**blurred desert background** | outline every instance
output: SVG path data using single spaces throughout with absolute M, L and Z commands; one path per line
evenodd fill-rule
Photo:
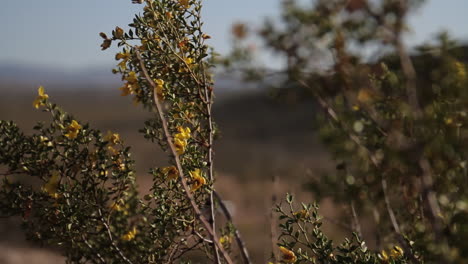
M 215 119 L 221 131 L 221 136 L 215 141 L 215 166 L 217 177 L 215 187 L 232 209 L 234 222 L 241 231 L 255 263 L 265 263 L 271 253 L 270 216 L 274 191 L 280 200 L 288 192 L 294 193 L 298 200 L 312 201 L 312 197 L 303 186 L 312 177 L 317 177 L 323 172 L 333 167 L 329 157 L 315 135 L 313 121 L 317 110 L 311 101 L 301 101 L 299 96 L 292 93 L 280 101 L 271 96 L 272 90 L 257 84 L 239 82 L 220 77 L 215 87 L 217 96 L 214 108 Z M 149 114 L 139 107 L 135 107 L 129 97 L 120 97 L 119 80 L 110 79 L 107 84 L 97 81 L 83 80 L 78 74 L 69 76 L 67 81 L 57 77 L 50 77 L 46 89 L 52 101 L 58 104 L 81 122 L 89 122 L 91 126 L 101 129 L 105 134 L 107 130 L 118 132 L 126 144 L 132 147 L 132 154 L 137 166 L 137 179 L 142 195 L 149 190 L 151 177 L 147 172 L 151 166 L 165 166 L 168 161 L 167 156 L 159 150 L 157 145 L 145 140 L 138 131 Z M 0 112 L 0 120 L 15 120 L 26 133 L 31 133 L 33 125 L 37 122 L 50 120 L 48 114 L 32 108 L 32 101 L 35 97 L 37 86 L 27 81 L 9 80 L 1 83 Z M 25 241 L 20 229 L 20 219 L 4 219 L 0 224 L 0 263 L 14 264 L 19 263 L 65 263 L 52 249 L 42 249 L 29 244 Z M 334 217 L 330 202 L 324 204 L 322 210 L 325 215 Z M 336 237 L 342 230 L 337 230 L 335 225 L 328 227 Z M 18 70 L 25 76 L 34 76 L 28 69 Z M 280 188 L 273 188 L 273 180 L 277 176 Z M 9 76 L 3 76 L 4 80 Z
M 150 178 L 147 172 L 152 166 L 163 166 L 167 164 L 167 156 L 159 150 L 157 145 L 145 140 L 138 131 L 149 114 L 132 104 L 131 98 L 121 97 L 118 88 L 122 85 L 119 77 L 111 74 L 117 47 L 101 52 L 99 46 L 102 41 L 98 35 L 100 31 L 109 32 L 118 25 L 126 29 L 134 14 L 140 12 L 141 6 L 130 4 L 130 0 L 94 0 L 68 1 L 43 0 L 39 1 L 5 1 L 0 9 L 0 36 L 4 37 L 0 43 L 0 120 L 15 120 L 25 133 L 31 133 L 33 125 L 40 121 L 48 122 L 50 118 L 46 113 L 33 109 L 32 102 L 36 96 L 38 86 L 43 85 L 52 100 L 82 123 L 87 123 L 105 133 L 109 130 L 119 133 L 127 146 L 132 146 L 132 154 L 137 166 L 137 179 L 142 196 L 148 191 Z M 216 75 L 214 117 L 222 133 L 215 143 L 215 168 L 217 176 L 215 187 L 232 210 L 235 225 L 239 228 L 255 263 L 265 263 L 271 253 L 270 225 L 273 194 L 282 200 L 287 192 L 294 193 L 297 200 L 311 202 L 314 198 L 305 186 L 313 179 L 335 169 L 335 165 L 317 135 L 314 119 L 318 110 L 312 102 L 293 92 L 279 97 L 270 96 L 278 91 L 258 84 L 244 83 L 227 75 Z M 260 25 L 266 16 L 278 17 L 280 1 L 265 0 L 247 1 L 212 0 L 204 2 L 205 31 L 212 36 L 210 44 L 221 54 L 228 53 L 231 46 L 230 26 L 239 21 Z M 413 46 L 432 38 L 433 34 L 447 28 L 454 36 L 466 38 L 468 31 L 466 24 L 466 0 L 455 0 L 449 5 L 443 1 L 429 0 L 427 5 L 416 14 L 411 22 L 414 29 L 408 39 L 408 43 Z M 21 219 L 0 219 L 0 264 L 62 264 L 66 262 L 56 250 L 28 243 L 21 231 Z M 321 214 L 332 220 L 324 220 L 324 230 L 337 243 L 350 232 L 335 224 L 350 216 L 328 198 L 321 202 Z M 281 66 L 281 61 L 267 53 L 263 58 L 268 66 Z M 273 184 L 274 177 L 278 179 L 278 184 Z

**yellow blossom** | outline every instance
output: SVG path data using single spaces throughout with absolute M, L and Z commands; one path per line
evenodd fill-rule
M 178 173 L 179 173 L 176 167 L 174 166 L 169 166 L 161 169 L 162 173 L 170 180 L 174 180 L 178 178 Z
M 123 213 L 124 215 L 128 215 L 128 210 L 126 210 L 130 207 L 126 204 L 124 206 L 124 202 L 121 200 L 118 201 L 113 203 L 110 207 L 111 210 L 115 210 L 115 211 Z
M 172 19 L 173 17 L 172 12 L 166 12 L 165 15 L 167 19 Z
M 225 236 L 221 236 L 219 239 L 219 243 L 223 245 L 224 246 L 226 244 L 230 244 L 231 242 L 231 237 L 227 235 L 223 235 Z
M 294 216 L 296 216 L 296 218 L 300 219 L 304 219 L 308 217 L 309 216 L 309 212 L 307 210 L 303 209 L 304 210 L 300 210 L 294 213 Z
M 134 71 L 130 71 L 132 72 L 129 72 L 127 77 L 123 78 L 126 80 L 130 83 L 132 84 L 136 84 L 138 80 L 137 81 L 137 76 L 135 72 Z
M 155 92 L 156 93 L 159 100 L 161 100 L 165 97 L 162 96 L 164 96 L 163 92 L 164 84 L 165 84 L 164 80 L 160 79 L 156 79 L 154 80 L 156 85 Z
M 393 258 L 397 259 L 403 257 L 404 253 L 403 249 L 402 248 L 398 246 L 394 246 L 390 252 L 390 256 Z
M 186 147 L 188 143 L 187 144 L 187 140 L 181 139 L 177 137 L 175 137 L 174 141 L 174 145 L 176 149 L 176 151 L 179 155 L 183 155 L 181 154 L 185 153 Z
M 177 129 L 179 133 L 175 135 L 175 137 L 181 139 L 186 140 L 190 138 L 191 136 L 191 132 L 190 128 L 186 127 L 178 126 Z
M 193 59 L 189 57 L 187 58 L 185 58 L 184 61 L 186 64 L 190 66 L 190 65 L 194 63 Z
M 139 87 L 138 82 L 137 76 L 135 72 L 134 71 L 130 71 L 127 76 L 123 78 L 123 79 L 127 81 L 120 89 L 122 91 L 121 96 L 126 96 L 130 94 L 136 93 Z
M 137 233 L 137 231 L 136 227 L 132 227 L 134 228 L 128 232 L 121 237 L 123 241 L 129 241 L 134 239 Z
M 127 63 L 131 56 L 130 52 L 126 51 L 127 52 L 121 52 L 116 54 L 115 59 L 118 60 L 122 60 L 122 61 L 118 63 L 119 68 L 123 71 L 127 69 Z
M 120 52 L 115 55 L 115 59 L 118 60 L 123 60 L 117 64 L 122 71 L 126 70 L 127 68 L 127 63 L 130 58 L 130 52 L 126 51 L 128 52 Z
M 192 58 L 188 57 L 186 58 L 183 59 L 183 60 L 186 65 L 181 65 L 180 69 L 179 67 L 179 72 L 184 73 L 182 72 L 187 72 L 186 66 L 187 67 L 192 68 L 193 64 L 194 64 L 194 60 Z
M 73 120 L 71 124 L 66 128 L 67 132 L 64 136 L 70 139 L 75 139 L 77 136 L 79 132 L 82 128 L 82 127 L 77 121 Z
M 126 96 L 134 93 L 134 89 L 135 90 L 133 85 L 129 83 L 125 83 L 124 86 L 120 87 L 119 90 L 121 90 L 121 96 Z
M 446 126 L 447 125 L 451 125 L 453 123 L 453 119 L 451 118 L 446 118 L 445 121 Z
M 37 110 L 40 106 L 44 106 L 45 105 L 44 101 L 50 97 L 46 94 L 44 89 L 43 86 L 40 86 L 38 89 L 38 95 L 34 101 L 33 100 L 33 105 Z
M 198 190 L 201 187 L 206 184 L 206 180 L 202 175 L 201 177 L 201 173 L 200 169 L 196 169 L 190 172 L 189 173 L 192 179 L 192 186 L 191 190 L 194 191 Z
M 106 136 L 105 139 L 105 140 L 110 142 L 110 143 L 114 145 L 120 143 L 120 135 L 117 133 L 113 133 L 110 131 L 108 131 Z
M 286 263 L 295 263 L 297 261 L 297 257 L 296 257 L 294 252 L 284 247 L 280 246 L 279 248 L 282 254 L 282 261 Z
M 130 58 L 130 53 L 128 52 L 119 52 L 121 53 L 117 53 L 115 57 L 116 60 L 120 60 L 122 59 L 126 61 L 127 60 Z
M 379 94 L 375 91 L 371 89 L 367 88 L 364 88 L 360 89 L 357 95 L 357 99 L 360 103 L 367 104 L 371 104 L 377 100 L 378 98 L 379 100 Z
M 53 171 L 51 176 L 49 180 L 42 188 L 43 191 L 49 194 L 51 197 L 56 199 L 59 198 L 59 193 L 58 195 L 57 190 L 60 180 L 60 176 L 58 172 L 59 171 Z
M 388 262 L 389 261 L 389 257 L 386 251 L 384 250 L 382 250 L 381 253 L 378 254 L 378 258 L 384 262 Z

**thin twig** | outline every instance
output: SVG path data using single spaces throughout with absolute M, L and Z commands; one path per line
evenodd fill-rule
M 101 262 L 105 264 L 106 262 L 105 260 L 95 248 L 94 249 L 90 243 L 89 243 L 84 234 L 82 236 L 83 241 L 86 245 L 96 256 Z
M 133 262 L 128 259 L 124 254 L 120 248 L 118 247 L 113 238 L 111 230 L 104 217 L 102 213 L 101 209 L 98 209 L 99 216 L 101 221 L 105 228 L 108 235 L 109 240 L 112 246 L 117 252 L 122 259 L 123 260 L 128 264 L 133 264 Z
M 223 248 L 221 244 L 217 238 L 210 224 L 207 220 L 202 214 L 189 187 L 183 171 L 183 168 L 180 159 L 173 142 L 173 138 L 168 128 L 167 121 L 164 115 L 163 109 L 156 92 L 153 92 L 153 100 L 162 125 L 164 134 L 166 138 L 167 143 L 175 161 L 181 183 L 187 197 L 193 209 L 195 214 L 198 219 L 203 225 L 210 236 L 213 237 L 213 241 L 214 243 L 222 254 L 227 263 L 234 264 L 230 257 L 227 253 Z M 136 47 L 135 49 L 135 53 L 139 62 L 143 76 L 151 87 L 156 91 L 157 86 L 156 85 L 150 76 L 147 70 L 143 60 L 140 53 Z
M 351 201 L 350 205 L 352 214 L 354 221 L 354 226 L 356 230 L 356 231 L 361 238 L 362 236 L 362 231 L 359 219 L 355 209 L 354 202 L 355 201 Z
M 234 226 L 235 231 L 234 235 L 239 248 L 241 252 L 242 260 L 243 258 L 244 263 L 248 264 L 252 263 L 250 259 L 249 254 L 244 241 L 241 237 L 241 235 L 237 227 L 234 225 L 232 216 L 220 196 L 216 191 L 213 191 L 214 196 L 219 204 L 222 211 L 226 218 L 231 224 L 233 226 Z

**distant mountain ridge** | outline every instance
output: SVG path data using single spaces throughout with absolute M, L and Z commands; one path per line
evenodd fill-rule
M 93 67 L 76 70 L 54 67 L 38 65 L 29 65 L 18 63 L 0 63 L 0 83 L 12 83 L 22 85 L 46 85 L 71 84 L 78 85 L 87 84 L 85 85 L 93 84 L 97 85 L 104 84 L 111 85 L 120 83 L 120 78 L 112 73 L 110 68 L 93 66 Z
M 18 63 L 7 63 L 0 63 L 0 88 L 7 86 L 13 86 L 20 90 L 23 87 L 29 87 L 43 85 L 52 89 L 58 88 L 63 89 L 75 89 L 79 87 L 94 89 L 113 87 L 119 87 L 122 83 L 120 75 L 111 73 L 112 67 L 92 65 L 92 67 L 75 70 L 56 67 L 36 65 L 30 65 Z M 259 89 L 259 85 L 255 84 L 242 82 L 239 78 L 224 74 L 220 74 L 215 79 L 215 85 L 218 92 L 254 91 Z

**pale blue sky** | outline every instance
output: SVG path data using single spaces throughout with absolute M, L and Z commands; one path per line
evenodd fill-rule
M 101 40 L 97 33 L 102 31 L 108 33 L 117 25 L 124 27 L 130 22 L 134 14 L 140 10 L 143 5 L 132 5 L 129 0 L 12 0 L 3 2 L 0 11 L 0 63 L 11 62 L 40 66 L 60 67 L 64 69 L 69 69 L 93 67 L 101 65 L 111 67 L 115 64 L 114 57 L 115 49 L 101 52 L 99 47 Z M 230 25 L 236 21 L 243 21 L 259 23 L 267 16 L 274 16 L 278 14 L 280 0 L 204 0 L 204 7 L 205 32 L 209 33 L 213 38 L 210 43 L 222 54 L 229 49 L 229 33 Z M 468 40 L 468 0 L 429 0 L 427 4 L 410 20 L 415 34 L 407 40 L 412 44 L 428 40 L 436 33 L 443 29 L 447 29 L 454 36 L 463 40 Z

